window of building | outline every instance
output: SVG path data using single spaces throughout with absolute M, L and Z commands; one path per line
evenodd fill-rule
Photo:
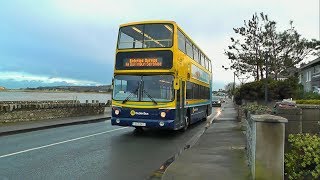
M 302 81 L 302 74 L 299 74 L 299 83 L 303 82 Z
M 315 69 L 314 73 L 320 73 L 320 65 L 316 66 L 315 65 Z
M 311 80 L 311 75 L 312 75 L 311 71 L 312 70 L 308 71 L 307 80 L 309 83 Z
M 306 72 L 306 82 L 310 82 L 311 81 L 311 77 L 312 75 L 311 70 L 310 70 Z

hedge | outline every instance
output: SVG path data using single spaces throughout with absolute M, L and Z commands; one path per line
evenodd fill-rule
M 295 100 L 297 104 L 319 104 L 320 106 L 320 100 L 313 99 L 311 100 L 307 100 L 301 99 L 303 100 Z
M 278 100 L 290 98 L 302 98 L 304 99 L 303 95 L 302 95 L 298 97 L 297 94 L 299 94 L 301 88 L 298 83 L 298 79 L 296 77 L 292 77 L 283 81 L 277 81 L 272 79 L 268 79 L 268 100 Z M 242 85 L 241 87 L 236 89 L 234 93 L 235 100 L 237 104 L 241 104 L 241 100 L 247 100 L 252 101 L 259 100 L 263 100 L 265 96 L 265 80 L 259 80 L 261 81 L 256 81 L 247 83 Z

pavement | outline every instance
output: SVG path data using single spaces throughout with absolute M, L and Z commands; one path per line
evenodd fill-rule
M 8 135 L 17 133 L 26 132 L 43 129 L 50 128 L 59 127 L 69 125 L 79 124 L 86 123 L 101 121 L 106 119 L 110 119 L 111 115 L 111 108 L 107 107 L 104 114 L 94 115 L 85 116 L 73 117 L 60 118 L 52 119 L 41 120 L 24 122 L 20 122 L 8 123 L 0 125 L 0 136 L 3 135 Z
M 223 104 L 220 116 L 213 120 L 211 124 L 195 144 L 181 154 L 171 163 L 162 176 L 162 180 L 215 180 L 215 179 L 219 180 L 250 179 L 249 167 L 247 165 L 247 161 L 245 151 L 245 143 L 246 145 L 245 135 L 241 130 L 239 122 L 236 121 L 237 112 L 231 100 L 227 100 L 227 102 Z

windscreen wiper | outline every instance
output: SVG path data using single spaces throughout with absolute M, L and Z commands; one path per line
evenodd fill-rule
M 150 95 L 144 88 L 143 91 L 152 101 L 155 105 L 159 104 L 154 100 L 155 99 L 151 96 Z
M 134 90 L 136 91 L 131 92 L 127 97 L 127 98 L 122 101 L 123 104 L 127 102 L 133 94 L 137 93 L 140 86 L 139 86 Z

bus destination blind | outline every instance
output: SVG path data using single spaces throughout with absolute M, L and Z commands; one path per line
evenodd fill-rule
M 157 58 L 155 57 L 153 58 L 125 58 L 123 62 L 123 66 L 126 67 L 162 67 L 163 63 L 162 58 L 160 57 Z

